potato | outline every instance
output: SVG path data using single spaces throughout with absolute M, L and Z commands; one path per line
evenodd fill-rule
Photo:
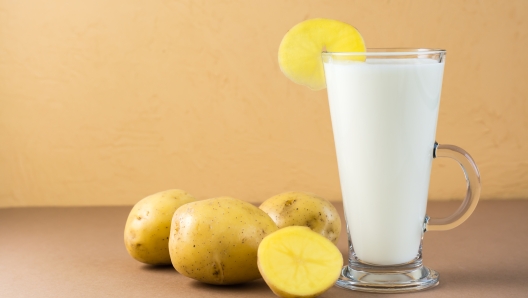
M 279 230 L 267 236 L 261 243 L 258 250 L 258 267 L 265 281 L 275 294 L 280 297 L 316 297 L 334 285 L 340 275 L 343 264 L 342 254 L 337 247 L 326 238 L 304 226 L 290 226 Z
M 199 281 L 211 284 L 224 285 L 241 283 L 253 280 L 261 277 L 257 264 L 257 255 L 258 247 L 263 238 L 278 229 L 276 225 L 266 213 L 249 203 L 229 197 L 220 197 L 211 199 L 190 203 L 178 209 L 174 214 L 171 226 L 171 233 L 169 241 L 169 250 L 173 266 L 181 274 Z
M 341 231 L 341 219 L 335 207 L 328 201 L 313 194 L 300 192 L 287 192 L 272 197 L 261 204 L 259 208 L 268 214 L 276 224 L 279 229 L 290 226 L 305 226 L 320 234 L 336 244 Z
M 154 265 L 171 264 L 168 247 L 168 243 L 170 231 L 170 225 L 174 212 L 181 206 L 187 203 L 195 201 L 195 198 L 183 190 L 174 189 L 161 192 L 151 195 L 139 201 L 132 209 L 127 220 L 124 233 L 124 240 L 127 251 L 133 258 L 141 262 Z

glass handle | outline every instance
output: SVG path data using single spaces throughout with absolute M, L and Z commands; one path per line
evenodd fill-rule
M 474 161 L 466 151 L 459 147 L 452 145 L 437 144 L 436 141 L 433 153 L 433 158 L 440 157 L 447 157 L 456 160 L 461 166 L 465 176 L 467 184 L 467 191 L 466 196 L 462 204 L 454 214 L 444 218 L 430 218 L 426 216 L 426 230 L 435 231 L 440 231 L 453 229 L 463 223 L 472 213 L 476 207 L 480 196 L 481 189 L 480 176 L 479 171 Z

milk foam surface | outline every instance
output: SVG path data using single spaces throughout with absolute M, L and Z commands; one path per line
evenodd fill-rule
M 363 262 L 381 265 L 390 265 L 406 263 L 417 257 L 420 246 L 424 221 L 438 114 L 444 64 L 432 59 L 369 59 L 365 62 L 328 61 L 324 63 L 341 186 L 347 223 L 355 254 Z

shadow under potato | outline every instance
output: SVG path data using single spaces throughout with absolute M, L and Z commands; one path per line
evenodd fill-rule
M 232 285 L 214 285 L 201 282 L 194 280 L 190 283 L 193 288 L 207 290 L 222 291 L 226 293 L 247 292 L 247 290 L 251 290 L 251 292 L 258 291 L 270 291 L 267 285 L 264 280 L 261 278 L 256 280 L 244 283 Z
M 174 271 L 174 273 L 179 274 L 175 269 L 172 264 L 160 265 L 155 265 L 145 264 L 141 266 L 142 271 L 143 270 L 150 271 Z

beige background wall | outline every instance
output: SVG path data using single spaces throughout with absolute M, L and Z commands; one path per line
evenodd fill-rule
M 36 1 L 0 0 L 0 206 L 55 205 L 98 205 L 131 204 L 151 193 L 170 188 L 183 188 L 201 199 L 227 194 L 248 201 L 260 201 L 285 190 L 304 190 L 314 192 L 332 200 L 340 200 L 337 167 L 325 90 L 314 92 L 292 83 L 282 75 L 277 64 L 277 49 L 283 35 L 293 25 L 308 18 L 321 17 L 338 19 L 356 26 L 364 36 L 368 47 L 439 47 L 448 49 L 448 54 L 437 136 L 439 142 L 456 144 L 471 152 L 481 169 L 484 199 L 528 198 L 528 1 L 256 1 L 184 1 L 74 0 Z M 435 160 L 430 195 L 432 199 L 450 199 L 464 196 L 463 174 L 453 162 Z

